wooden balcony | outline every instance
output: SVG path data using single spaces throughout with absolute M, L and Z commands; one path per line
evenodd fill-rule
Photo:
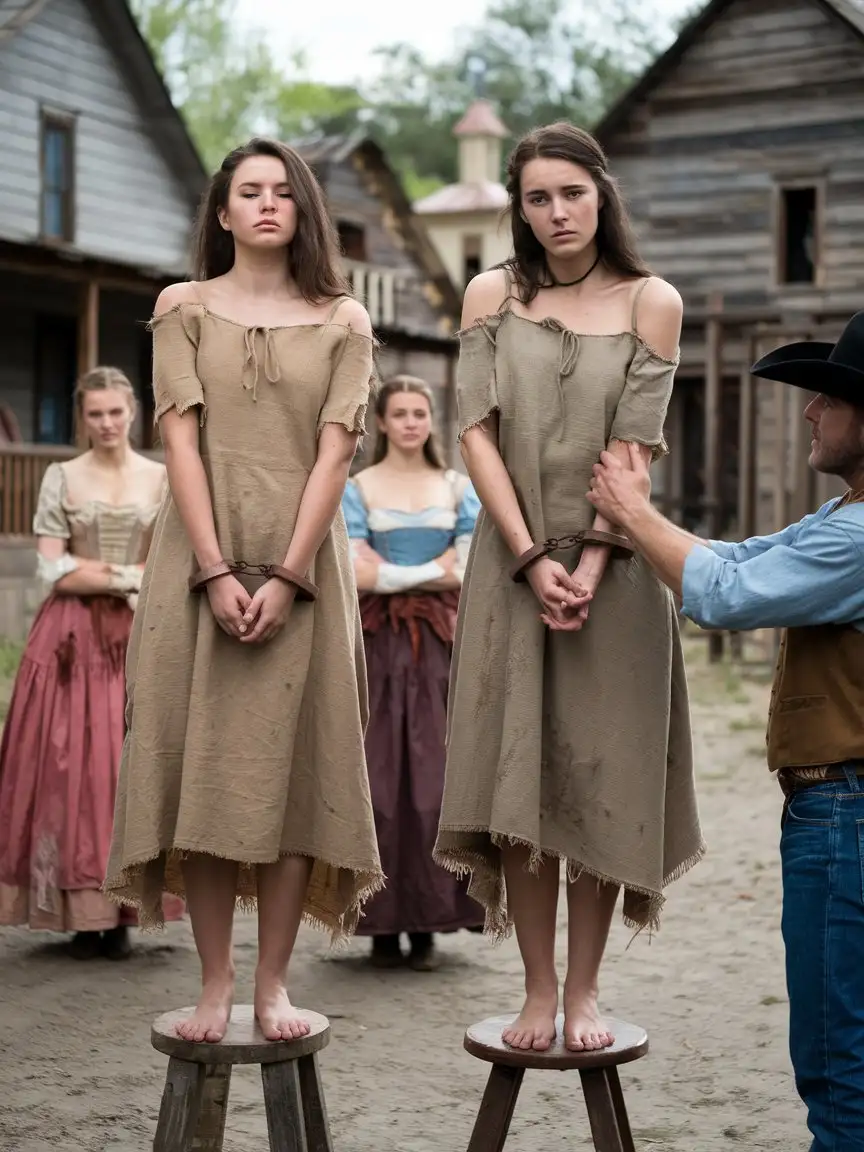
M 373 328 L 393 328 L 397 322 L 396 295 L 399 284 L 399 275 L 396 270 L 347 259 L 342 262 L 354 294 L 368 310 Z

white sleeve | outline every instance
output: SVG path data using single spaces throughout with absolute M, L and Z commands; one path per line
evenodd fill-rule
M 400 565 L 384 562 L 379 565 L 378 574 L 374 590 L 379 593 L 388 594 L 407 590 L 443 577 L 445 573 L 444 569 L 434 561 L 419 565 Z
M 36 572 L 37 580 L 42 584 L 45 594 L 49 593 L 60 579 L 78 568 L 78 563 L 74 556 L 67 552 L 56 559 L 48 560 L 42 554 L 37 554 L 37 567 Z
M 456 560 L 453 570 L 454 575 L 458 577 L 460 585 L 463 581 L 472 539 L 472 535 L 461 535 L 455 538 L 454 545 L 456 553 Z

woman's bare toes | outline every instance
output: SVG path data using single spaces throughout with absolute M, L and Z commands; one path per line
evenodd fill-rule
M 564 1007 L 565 1011 L 564 1034 L 565 1047 L 572 1051 L 595 1051 L 614 1045 L 614 1037 L 606 1028 L 598 1011 L 595 993 L 572 995 L 565 990 Z
M 217 1043 L 224 1038 L 232 1008 L 234 990 L 233 979 L 208 983 L 204 988 L 195 1011 L 188 1019 L 176 1025 L 175 1030 L 180 1037 L 188 1041 L 199 1043 Z
M 558 994 L 557 989 L 544 993 L 528 993 L 523 1009 L 515 1021 L 502 1031 L 502 1040 L 511 1047 L 526 1050 L 546 1051 L 551 1046 L 556 1034 L 556 1019 L 558 1004 Z
M 256 984 L 254 1003 L 256 1016 L 263 1034 L 270 1041 L 289 1041 L 301 1038 L 310 1032 L 310 1026 L 297 1009 L 292 1006 L 285 987 L 280 983 L 269 984 Z

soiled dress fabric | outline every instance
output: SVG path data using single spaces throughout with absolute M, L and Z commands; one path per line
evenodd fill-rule
M 340 509 L 308 575 L 320 588 L 317 602 L 295 601 L 285 628 L 266 645 L 244 645 L 221 631 L 212 614 L 206 594 L 189 594 L 186 580 L 198 568 L 177 508 L 169 494 L 160 511 L 136 614 L 127 663 L 128 733 L 124 745 L 106 890 L 116 899 L 139 907 L 142 923 L 161 923 L 161 891 L 183 894 L 181 856 L 193 851 L 240 862 L 238 898 L 247 907 L 256 901 L 256 864 L 299 853 L 315 859 L 303 917 L 338 938 L 354 930 L 364 900 L 382 885 L 364 755 L 367 692 L 361 628 L 345 521 Z M 373 369 L 372 341 L 331 318 L 325 324 L 253 329 L 220 317 L 197 304 L 184 304 L 153 320 L 156 416 L 197 406 L 201 412 L 200 451 L 209 482 L 220 549 L 226 560 L 251 564 L 283 563 L 306 483 L 316 460 L 318 435 L 325 423 L 339 423 L 352 432 L 362 431 Z
M 22 657 L 0 745 L 0 925 L 29 924 L 30 928 L 58 931 L 103 931 L 136 923 L 135 911 L 112 904 L 101 892 L 110 845 L 118 766 L 124 735 L 125 682 L 123 668 L 134 615 L 124 599 L 110 595 L 70 596 L 52 590 L 38 610 Z M 146 558 L 159 503 L 111 505 L 98 500 L 70 501 L 63 463 L 51 463 L 44 474 L 33 528 L 35 536 L 64 541 L 71 556 L 118 565 L 142 564 Z M 169 895 L 162 911 L 167 920 L 182 918 L 182 903 Z
M 486 907 L 486 931 L 499 937 L 511 929 L 499 846 L 509 843 L 530 846 L 532 868 L 547 854 L 565 860 L 570 880 L 584 873 L 624 885 L 624 922 L 635 928 L 658 926 L 663 887 L 694 864 L 704 852 L 695 797 L 687 688 L 673 597 L 640 557 L 611 559 L 591 604 L 587 627 L 576 633 L 549 632 L 539 619 L 540 608 L 529 583 L 514 583 L 508 574 L 513 558 L 485 510 L 477 522 L 462 592 L 452 670 L 445 791 L 435 857 L 445 868 L 473 872 L 468 892 Z M 498 419 L 498 446 L 535 542 L 589 530 L 596 513 L 586 498 L 593 465 L 612 437 L 666 451 L 662 432 L 676 365 L 653 352 L 635 333 L 635 293 L 631 331 L 615 335 L 579 335 L 552 318 L 537 323 L 513 313 L 508 305 L 460 334 L 461 350 L 457 380 L 460 434 L 495 413 Z M 552 555 L 572 571 L 578 560 L 578 546 Z

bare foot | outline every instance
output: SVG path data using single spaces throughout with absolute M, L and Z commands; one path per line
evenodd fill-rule
M 301 1038 L 310 1032 L 310 1026 L 291 1004 L 284 984 L 280 981 L 263 980 L 257 976 L 254 1000 L 255 1013 L 265 1038 L 274 1041 L 288 1041 Z
M 532 1049 L 543 1052 L 549 1048 L 556 1035 L 555 1021 L 558 1008 L 558 992 L 557 986 L 544 991 L 528 991 L 522 1011 L 514 1022 L 502 1031 L 502 1040 L 511 1047 L 525 1050 Z
M 187 1041 L 216 1043 L 222 1040 L 225 1034 L 232 1009 L 234 989 L 233 976 L 224 979 L 208 981 L 204 986 L 196 1008 L 190 1018 L 176 1025 L 177 1034 Z
M 564 1042 L 567 1049 L 573 1051 L 594 1051 L 609 1047 L 614 1043 L 614 1037 L 607 1029 L 598 1011 L 596 992 L 569 992 L 565 983 L 564 1002 Z

